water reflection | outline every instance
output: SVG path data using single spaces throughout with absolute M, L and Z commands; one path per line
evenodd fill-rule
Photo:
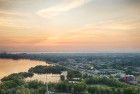
M 39 75 L 37 74 L 33 74 L 35 75 L 31 78 L 28 77 L 26 80 L 27 81 L 34 80 L 38 80 L 39 78 L 40 81 L 47 82 L 51 82 L 56 83 L 60 81 L 60 75 L 58 74 L 43 74 Z M 47 80 L 46 78 L 47 76 Z
M 28 60 L 22 59 L 18 60 L 8 59 L 0 59 L 0 79 L 3 78 L 3 77 L 13 73 L 26 72 L 27 72 L 29 68 L 34 67 L 38 65 L 48 65 L 48 66 L 51 64 L 46 64 L 48 63 L 42 61 Z M 58 82 L 60 80 L 60 76 L 59 74 L 57 75 L 53 74 L 49 74 L 48 77 L 48 81 L 51 82 Z M 32 78 L 28 78 L 25 80 L 36 80 L 34 79 L 40 80 L 44 82 L 46 81 L 46 75 L 39 75 L 35 74 Z

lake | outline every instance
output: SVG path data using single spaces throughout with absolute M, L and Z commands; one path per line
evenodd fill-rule
M 47 64 L 47 63 L 42 61 L 28 60 L 22 59 L 18 60 L 8 59 L 0 59 L 0 79 L 4 77 L 4 76 L 8 76 L 9 74 L 23 72 L 27 72 L 29 68 L 34 67 L 38 65 L 45 65 L 49 66 L 51 64 Z M 58 74 L 47 74 L 47 82 L 59 82 L 60 80 L 60 75 Z M 39 80 L 45 82 L 46 82 L 46 74 L 41 75 L 35 74 L 34 75 L 32 78 L 28 78 L 25 80 Z

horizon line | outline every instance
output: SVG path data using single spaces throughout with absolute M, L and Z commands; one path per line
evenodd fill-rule
M 122 54 L 125 53 L 123 54 L 128 53 L 135 53 L 140 54 L 139 50 L 138 52 L 24 52 L 20 51 L 22 52 L 0 52 L 0 54 L 4 53 L 15 54 L 24 54 L 22 53 L 31 54 L 52 54 L 50 53 L 54 54 L 52 53 L 57 54 L 57 53 L 60 54 L 109 54 L 113 53 L 116 54 L 114 53 L 118 54 Z

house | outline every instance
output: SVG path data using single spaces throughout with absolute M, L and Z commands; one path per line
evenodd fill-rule
M 61 74 L 62 77 L 63 75 L 64 79 L 64 80 L 68 80 L 67 79 L 68 72 L 66 71 L 62 71 Z
M 136 79 L 134 75 L 124 75 L 121 79 L 127 83 L 133 84 L 137 84 L 137 83 Z

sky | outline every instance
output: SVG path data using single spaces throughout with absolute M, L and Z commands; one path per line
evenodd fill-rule
M 94 52 L 116 52 L 120 53 L 125 52 L 140 52 L 140 0 L 0 0 L 0 52 L 6 51 L 7 52 Z

